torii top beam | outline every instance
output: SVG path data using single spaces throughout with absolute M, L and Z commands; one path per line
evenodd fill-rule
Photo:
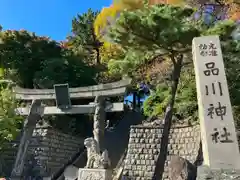
M 117 82 L 104 84 L 97 85 L 84 87 L 70 88 L 69 89 L 70 98 L 72 99 L 83 98 L 93 98 L 97 96 L 107 96 L 107 97 L 123 95 L 125 93 L 126 89 L 131 83 L 131 79 L 125 79 Z M 18 87 L 13 88 L 13 90 L 15 94 L 17 99 L 26 100 L 34 100 L 32 99 L 39 100 L 51 100 L 56 98 L 54 89 L 26 89 Z

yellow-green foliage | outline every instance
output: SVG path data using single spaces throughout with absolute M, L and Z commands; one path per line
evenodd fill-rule
M 102 63 L 107 64 L 110 60 L 114 59 L 118 59 L 120 57 L 124 56 L 124 54 L 123 50 L 119 45 L 113 44 L 106 42 L 105 41 L 103 45 L 100 49 L 101 59 Z
M 112 5 L 109 7 L 104 7 L 99 14 L 96 19 L 94 23 L 94 28 L 96 36 L 100 39 L 102 39 L 104 35 L 104 30 L 106 30 L 109 25 L 113 24 L 119 14 L 124 10 L 133 10 L 138 9 L 143 7 L 144 3 L 144 1 L 142 0 L 117 0 L 119 1 L 114 1 Z
M 122 9 L 132 10 L 142 8 L 144 5 L 144 0 L 119 0 L 112 3 L 115 5 L 119 5 L 123 8 Z
M 120 5 L 110 5 L 112 6 L 103 8 L 96 18 L 94 24 L 94 28 L 96 36 L 100 39 L 102 39 L 104 35 L 103 31 L 105 30 L 110 23 L 110 21 L 114 21 L 114 20 L 120 12 L 121 12 L 122 8 Z
M 109 7 L 107 7 L 103 8 L 101 12 L 98 15 L 95 20 L 94 25 L 95 35 L 96 33 L 97 38 L 104 42 L 103 46 L 100 48 L 101 60 L 102 63 L 106 64 L 112 59 L 118 59 L 119 56 L 123 55 L 123 51 L 121 47 L 119 45 L 113 44 L 107 40 L 104 36 L 106 33 L 103 31 L 109 28 L 108 26 L 115 21 L 120 12 L 124 9 L 123 8 L 120 4 L 114 4 Z

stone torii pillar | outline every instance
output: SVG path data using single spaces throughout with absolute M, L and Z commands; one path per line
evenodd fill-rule
M 40 110 L 39 112 L 41 105 L 41 100 L 33 100 L 30 109 L 29 114 L 25 120 L 23 129 L 23 133 L 20 142 L 17 155 L 13 169 L 11 173 L 12 180 L 13 179 L 20 180 L 23 175 L 24 166 L 27 155 L 27 152 L 30 141 L 31 140 L 34 129 L 35 128 L 38 121 L 42 118 L 42 114 Z
M 105 98 L 102 96 L 96 96 L 94 104 L 95 102 L 96 107 L 94 115 L 93 132 L 94 138 L 97 142 L 99 146 L 101 151 L 105 150 L 104 149 L 104 141 L 105 123 L 106 116 L 105 107 Z

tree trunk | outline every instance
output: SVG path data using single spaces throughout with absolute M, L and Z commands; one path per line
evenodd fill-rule
M 165 114 L 165 118 L 164 119 L 166 125 L 166 123 L 170 125 L 171 125 L 172 118 L 174 105 L 175 101 L 175 98 L 179 82 L 181 70 L 182 67 L 183 55 L 179 55 L 181 56 L 177 57 L 176 61 L 173 62 L 175 62 L 174 65 L 172 76 L 171 94 L 171 97 L 169 105 L 166 110 Z
M 99 65 L 101 60 L 100 53 L 100 48 L 103 44 L 98 40 L 95 34 L 94 28 L 92 26 L 92 32 L 93 42 L 94 46 L 93 44 L 94 49 L 96 52 L 96 58 L 95 65 Z
M 100 63 L 100 52 L 99 48 L 97 48 L 95 49 L 97 54 L 96 59 L 96 63 L 95 61 L 96 65 L 99 65 Z
M 132 107 L 134 111 L 136 108 L 136 98 L 137 94 L 135 90 L 133 93 L 133 98 Z
M 172 56 L 171 59 L 173 63 L 172 79 L 171 90 L 171 98 L 168 106 L 166 109 L 164 120 L 164 126 L 163 133 L 161 141 L 160 153 L 158 157 L 156 166 L 154 174 L 154 179 L 157 180 L 161 180 L 164 171 L 164 167 L 167 156 L 168 149 L 169 132 L 171 127 L 172 121 L 173 111 L 177 89 L 179 82 L 182 65 L 183 57 L 183 55 L 180 55 L 176 57 Z

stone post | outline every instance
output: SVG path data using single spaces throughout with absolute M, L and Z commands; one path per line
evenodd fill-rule
M 240 168 L 240 157 L 236 131 L 233 118 L 232 110 L 226 77 L 221 48 L 220 41 L 218 36 L 206 36 L 193 39 L 193 57 L 197 89 L 199 115 L 201 131 L 201 135 L 204 165 L 198 168 L 198 180 L 218 180 L 225 179 L 223 180 L 233 179 L 235 175 L 237 178 Z M 236 179 L 240 179 L 240 177 Z
M 105 110 L 105 101 L 104 97 L 97 96 L 95 100 L 96 106 L 94 117 L 94 121 L 93 128 L 94 139 L 96 140 L 99 145 L 101 151 L 105 150 L 104 149 L 104 140 L 105 122 L 106 115 Z

